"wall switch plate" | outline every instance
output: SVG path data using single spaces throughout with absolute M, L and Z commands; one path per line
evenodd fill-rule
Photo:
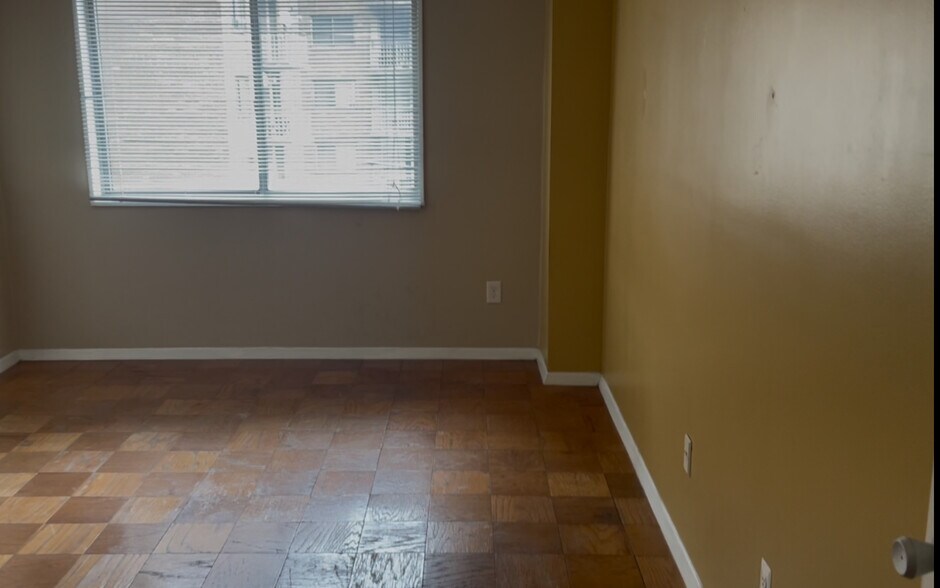
M 691 438 L 687 433 L 684 438 L 683 467 L 687 475 L 691 478 L 692 472 L 692 449 L 693 443 Z
M 772 588 L 772 572 L 770 567 L 766 560 L 762 559 L 761 561 L 761 565 L 760 588 Z
M 489 304 L 501 304 L 501 281 L 488 281 L 486 284 L 486 302 Z

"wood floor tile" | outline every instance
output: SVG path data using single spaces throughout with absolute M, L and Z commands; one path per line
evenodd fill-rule
M 493 529 L 491 523 L 475 522 L 432 522 L 428 524 L 427 537 L 427 546 L 426 553 L 431 554 L 438 554 L 445 553 L 452 554 L 489 553 L 493 552 Z
M 0 524 L 36 523 L 43 524 L 69 499 L 65 497 L 12 497 L 4 499 L 0 506 Z
M 134 555 L 89 555 L 81 556 L 59 583 L 56 588 L 126 588 L 130 586 L 140 569 L 150 556 L 141 554 Z
M 241 517 L 240 521 L 255 522 L 279 523 L 299 522 L 303 519 L 303 515 L 309 502 L 309 498 L 305 496 L 256 496 L 250 499 Z
M 6 497 L 13 496 L 28 482 L 36 475 L 32 473 L 18 473 L 14 474 L 0 474 L 0 497 Z
M 17 494 L 19 496 L 72 496 L 91 476 L 87 473 L 38 473 L 21 488 Z
M 496 558 L 496 569 L 499 588 L 565 588 L 569 586 L 565 561 L 561 555 L 543 555 L 497 553 Z
M 226 452 L 220 453 L 212 464 L 210 472 L 233 472 L 237 473 L 254 472 L 261 473 L 269 468 L 274 456 L 274 451 L 244 451 L 240 452 Z
M 317 522 L 315 523 L 300 523 L 290 548 L 291 553 L 346 554 L 355 554 L 359 545 L 363 527 L 363 522 L 339 522 L 331 523 Z
M 8 434 L 11 433 L 34 433 L 43 427 L 52 418 L 50 415 L 32 414 L 9 414 L 0 419 L 0 433 Z
M 106 526 L 105 524 L 46 524 L 35 533 L 20 550 L 19 553 L 25 555 L 70 554 L 80 555 L 90 546 Z
M 202 498 L 194 497 L 187 502 L 177 517 L 176 522 L 181 523 L 233 523 L 238 520 L 246 507 L 248 500 L 244 498 L 216 497 L 210 498 Z
M 540 472 L 492 471 L 490 475 L 492 495 L 499 495 L 549 496 L 549 488 L 546 473 Z
M 556 523 L 552 500 L 543 496 L 492 496 L 491 502 L 492 506 L 493 520 L 499 522 Z
M 295 471 L 304 472 L 318 470 L 323 467 L 326 451 L 322 450 L 278 450 L 273 453 L 273 456 L 267 469 L 272 472 L 287 471 Z
M 128 500 L 124 498 L 102 497 L 71 497 L 49 520 L 50 524 L 74 523 L 76 524 L 109 523 Z
M 372 494 L 429 494 L 431 489 L 431 472 L 427 470 L 378 470 L 375 475 L 374 483 L 372 489 Z
M 81 435 L 80 433 L 32 433 L 15 448 L 11 451 L 18 452 L 58 452 L 66 449 L 78 439 Z
M 208 472 L 218 457 L 218 452 L 192 451 L 173 451 L 167 453 L 157 465 L 153 469 L 154 472 L 176 473 L 203 473 Z
M 373 552 L 382 553 L 424 552 L 427 539 L 427 524 L 423 522 L 366 522 L 363 528 L 359 549 L 359 553 Z
M 655 526 L 658 524 L 654 514 L 648 502 L 645 498 L 616 498 L 615 502 L 623 524 L 637 526 Z
M 381 450 L 381 454 L 378 464 L 378 469 L 385 470 L 429 470 L 433 468 L 434 460 L 434 451 L 430 449 L 396 449 L 386 448 Z
M 435 447 L 435 434 L 433 431 L 423 432 L 399 431 L 389 430 L 386 434 L 382 446 L 394 449 L 430 449 Z
M 322 469 L 336 471 L 374 471 L 378 468 L 380 450 L 376 449 L 344 449 L 330 448 L 327 452 L 323 464 Z
M 489 469 L 493 472 L 498 471 L 521 472 L 540 472 L 545 471 L 545 463 L 541 452 L 536 451 L 518 450 L 492 450 L 488 452 Z
M 508 450 L 531 451 L 538 450 L 540 446 L 540 439 L 539 435 L 511 433 L 503 433 L 491 434 L 487 433 L 487 447 L 491 450 Z
M 359 495 L 337 496 L 312 496 L 303 515 L 303 521 L 308 522 L 361 522 L 365 518 L 370 497 L 368 493 Z
M 658 526 L 631 526 L 625 527 L 627 535 L 630 551 L 637 556 L 654 556 L 669 557 L 670 554 L 668 546 Z
M 550 492 L 553 497 L 609 497 L 610 493 L 604 475 L 599 473 L 570 472 L 548 472 L 548 481 Z
M 491 500 L 489 495 L 432 495 L 429 511 L 429 520 L 440 522 L 459 522 L 490 521 L 492 517 Z
M 38 531 L 41 526 L 40 524 L 0 524 L 0 554 L 13 554 L 18 553 L 21 547 Z
M 256 496 L 276 495 L 281 496 L 289 495 L 308 496 L 312 493 L 319 471 L 289 471 L 267 472 L 260 477 L 254 492 Z
M 436 450 L 434 453 L 434 470 L 456 470 L 479 471 L 487 471 L 488 467 L 487 452 L 480 450 Z
M 290 554 L 283 568 L 276 588 L 299 588 L 303 587 L 330 588 L 346 588 L 349 584 L 355 558 L 351 555 L 321 554 Z
M 193 498 L 206 499 L 219 499 L 223 498 L 234 499 L 246 499 L 252 495 L 262 474 L 253 471 L 245 472 L 221 472 L 215 471 L 208 473 L 192 492 Z
M 74 473 L 79 472 L 86 472 L 91 473 L 97 471 L 111 456 L 113 452 L 105 451 L 66 451 L 59 454 L 44 464 L 39 470 L 43 473 L 70 472 Z
M 427 521 L 430 498 L 429 494 L 372 494 L 365 519 L 368 522 L 380 523 L 385 522 L 410 522 Z
M 131 584 L 131 588 L 201 588 L 210 572 L 217 555 L 178 555 L 154 554 L 149 557 Z
M 598 456 L 602 469 L 606 473 L 635 473 L 633 466 L 626 452 L 599 452 Z
M 206 474 L 200 473 L 167 473 L 159 472 L 146 475 L 135 493 L 136 496 L 174 496 L 187 497 L 192 494 L 198 484 L 205 478 Z
M 685 584 L 677 567 L 671 557 L 661 556 L 637 556 L 636 560 L 643 578 L 645 588 L 683 588 Z
M 432 494 L 490 494 L 490 477 L 488 473 L 477 471 L 434 471 L 432 477 Z
M 563 549 L 566 554 L 607 555 L 624 555 L 629 553 L 623 528 L 621 525 L 606 525 L 593 524 L 589 525 L 560 525 L 559 530 L 561 537 Z
M 279 447 L 281 440 L 282 433 L 278 430 L 260 429 L 250 429 L 244 430 L 236 431 L 227 444 L 226 450 L 230 452 L 253 451 L 273 451 Z
M 215 554 L 220 553 L 234 526 L 234 523 L 222 524 L 195 524 L 172 524 L 154 550 L 154 553 L 171 554 Z
M 374 472 L 347 471 L 322 471 L 319 475 L 313 490 L 313 496 L 367 494 L 371 491 L 375 476 Z
M 168 524 L 174 519 L 184 502 L 184 498 L 167 496 L 169 497 L 139 497 L 129 499 L 124 506 L 114 517 L 111 522 L 125 524 Z
M 12 452 L 6 454 L 0 461 L 0 473 L 36 473 L 51 460 L 57 456 L 58 452 Z
M 144 476 L 143 474 L 119 473 L 95 473 L 91 477 L 76 495 L 85 496 L 124 497 L 132 497 L 142 484 Z
M 307 450 L 325 450 L 329 448 L 332 442 L 333 432 L 296 430 L 298 431 L 287 431 L 281 439 L 280 447 L 284 449 Z
M 392 405 L 389 423 L 389 431 L 404 431 L 421 432 L 433 434 L 436 429 L 436 417 L 439 410 L 439 400 L 435 397 L 408 397 L 398 396 Z M 421 426 L 409 426 L 413 423 L 417 423 Z
M 85 552 L 89 554 L 144 554 L 151 553 L 160 541 L 167 529 L 166 525 L 128 524 L 108 524 L 100 533 L 97 538 Z
M 82 434 L 68 447 L 70 451 L 118 451 L 121 446 L 130 437 L 130 433 L 89 432 Z
M 16 434 L 0 433 L 0 453 L 7 453 L 11 451 L 24 440 L 25 440 L 28 435 L 24 434 Z
M 435 439 L 435 449 L 442 449 L 465 450 L 481 450 L 486 449 L 486 436 L 484 432 L 480 431 L 437 431 Z
M 269 523 L 239 522 L 231 532 L 223 548 L 222 553 L 287 553 L 291 545 L 298 527 L 298 523 Z
M 118 451 L 113 453 L 109 459 L 97 470 L 100 473 L 106 472 L 111 473 L 148 473 L 162 460 L 166 453 L 164 452 L 136 452 Z
M 204 451 L 221 452 L 228 445 L 233 433 L 228 431 L 203 431 L 201 432 L 190 432 L 182 433 L 176 436 L 172 443 L 168 445 L 167 450 L 178 451 Z
M 609 498 L 552 498 L 556 517 L 559 523 L 566 524 L 599 524 L 616 525 L 620 523 L 618 512 L 613 500 Z
M 536 523 L 494 523 L 494 545 L 497 552 L 504 553 L 562 553 L 562 548 L 559 536 L 558 526 L 554 524 Z
M 366 553 L 356 558 L 350 588 L 421 588 L 423 579 L 424 553 Z
M 546 470 L 550 472 L 602 472 L 602 466 L 595 452 L 544 451 L 543 455 L 545 462 Z
M 495 565 L 495 557 L 491 554 L 429 554 L 426 558 L 424 569 L 424 579 L 423 588 L 491 588 L 497 584 Z
M 6 562 L 0 570 L 0 586 L 7 587 L 54 588 L 58 583 L 72 567 L 79 557 L 75 555 L 16 555 Z
M 164 432 L 136 432 L 132 434 L 120 445 L 119 450 L 124 451 L 169 451 L 180 436 L 180 433 Z
M 571 588 L 608 588 L 612 586 L 627 588 L 647 588 L 633 557 L 628 555 L 567 555 L 566 560 Z

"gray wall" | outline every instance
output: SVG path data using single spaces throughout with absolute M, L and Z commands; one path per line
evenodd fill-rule
M 10 297 L 11 281 L 9 275 L 9 244 L 4 197 L 2 189 L 2 179 L 0 179 L 0 360 L 16 348 L 12 326 L 12 319 Z
M 92 208 L 88 202 L 70 0 L 3 0 L 0 4 L 0 174 L 4 179 L 13 249 L 12 279 L 15 323 L 22 348 L 202 346 L 536 346 L 538 332 L 538 304 L 541 114 L 545 18 L 544 0 L 425 0 L 426 208 L 416 212 L 362 211 L 336 209 Z M 504 294 L 501 306 L 485 305 L 485 280 L 502 279 Z

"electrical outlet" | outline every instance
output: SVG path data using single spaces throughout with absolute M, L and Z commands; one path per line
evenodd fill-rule
M 501 281 L 488 281 L 486 284 L 486 302 L 489 304 L 501 304 Z
M 692 453 L 693 443 L 691 438 L 687 433 L 684 438 L 683 466 L 684 470 L 690 478 L 692 474 Z
M 766 560 L 762 559 L 761 562 L 760 588 L 772 588 L 772 572 L 770 567 Z

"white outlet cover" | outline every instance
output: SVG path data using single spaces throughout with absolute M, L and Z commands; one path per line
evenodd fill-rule
M 766 560 L 762 559 L 761 562 L 761 567 L 760 588 L 772 588 L 772 572 L 770 567 Z
M 501 281 L 488 281 L 486 284 L 486 300 L 488 304 L 501 304 Z
M 691 438 L 687 433 L 684 438 L 683 468 L 687 475 L 691 477 L 692 473 L 692 455 L 693 443 Z

